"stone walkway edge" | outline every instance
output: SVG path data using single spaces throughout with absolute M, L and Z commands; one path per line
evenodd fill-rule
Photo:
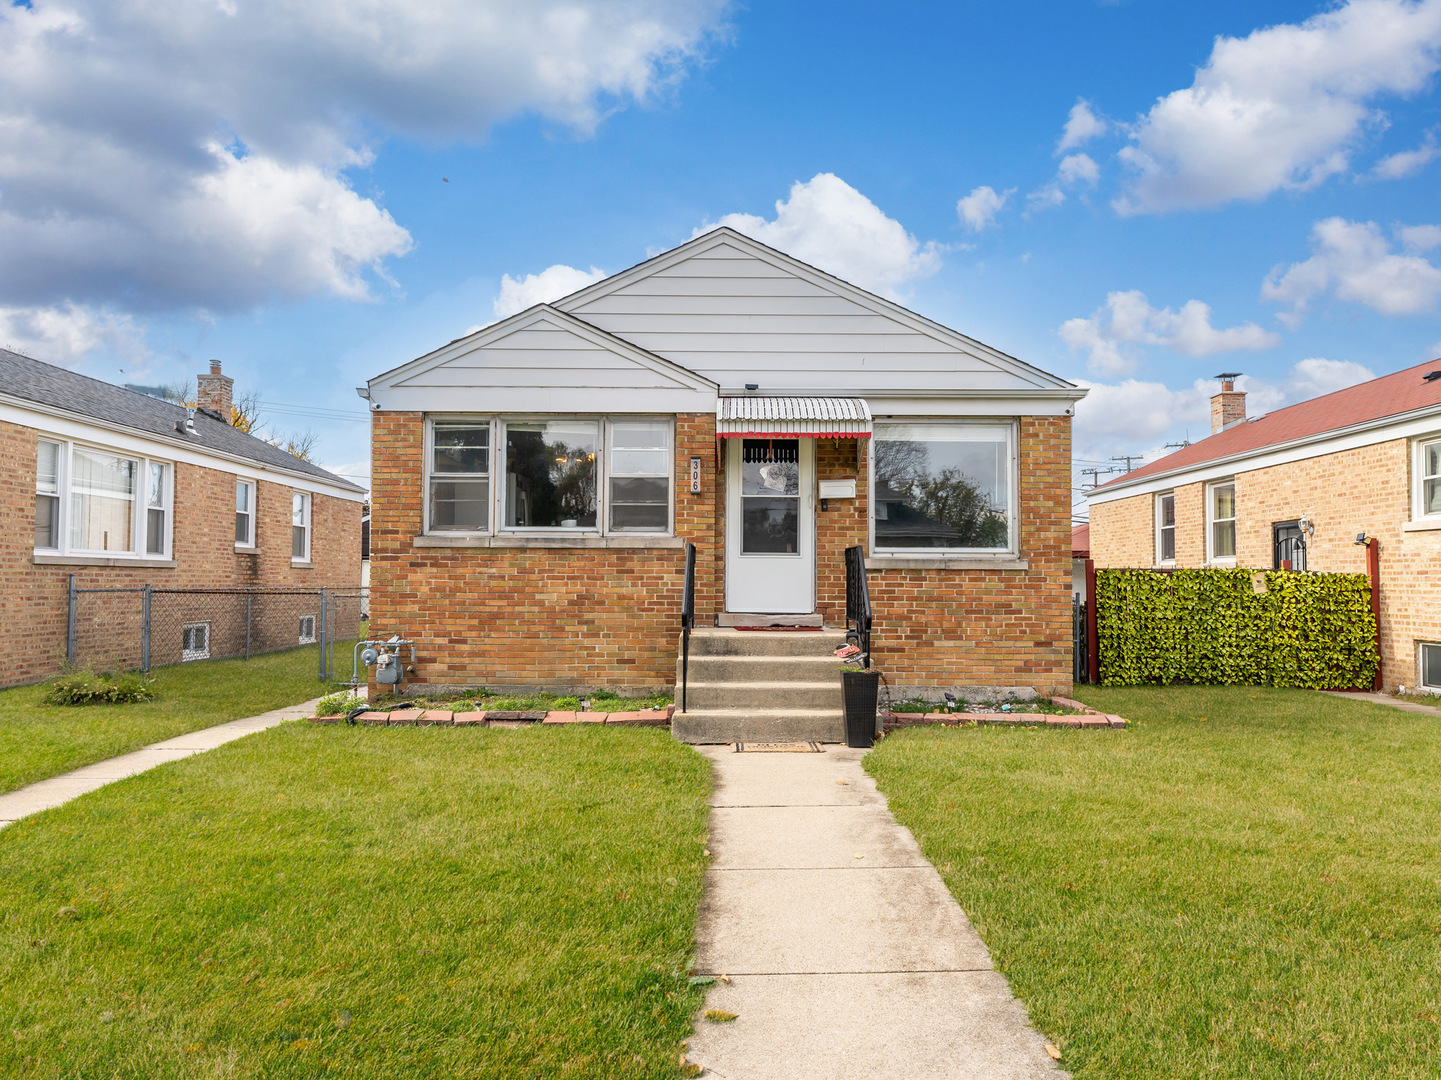
M 138 750 L 76 769 L 0 795 L 0 828 L 27 816 L 62 805 L 79 796 L 168 762 L 183 759 L 283 723 L 303 719 L 311 713 L 319 698 L 300 704 L 216 725 L 145 746 Z

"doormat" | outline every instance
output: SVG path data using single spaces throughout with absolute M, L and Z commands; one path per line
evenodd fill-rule
M 776 624 L 762 626 L 752 625 L 729 627 L 738 631 L 762 631 L 766 632 L 785 631 L 821 631 L 824 627 L 807 625 L 805 626 Z
M 821 752 L 821 744 L 814 742 L 736 742 L 734 751 L 740 753 L 750 752 L 773 753 L 812 753 Z

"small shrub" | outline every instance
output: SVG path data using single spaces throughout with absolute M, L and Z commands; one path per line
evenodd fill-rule
M 580 698 L 573 696 L 568 696 L 564 697 L 552 697 L 547 702 L 546 707 L 553 711 L 568 711 L 572 712 L 580 710 Z
M 590 699 L 594 701 L 620 700 L 621 695 L 612 689 L 606 688 L 596 690 L 589 695 Z
M 157 695 L 152 682 L 137 673 L 98 673 L 91 670 L 79 670 L 64 673 L 52 680 L 43 699 L 45 704 L 62 705 L 118 704 L 154 701 Z
M 316 716 L 324 716 L 345 715 L 355 708 L 366 703 L 365 697 L 358 693 L 348 690 L 328 694 L 320 700 L 316 707 Z

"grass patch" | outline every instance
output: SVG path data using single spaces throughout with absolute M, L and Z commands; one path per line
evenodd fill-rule
M 215 660 L 154 669 L 149 684 L 158 698 L 150 702 L 69 706 L 44 704 L 48 684 L 0 690 L 0 793 L 197 729 L 306 701 L 327 689 L 317 681 L 318 646 L 306 646 L 244 660 Z
M 1441 787 L 1435 781 L 1441 725 L 1429 717 L 1306 691 L 1232 687 L 1078 689 L 1086 703 L 1134 722 L 1128 732 L 1037 729 L 906 730 L 887 737 L 865 763 L 978 928 L 1038 1027 L 1063 1047 L 1063 1066 L 1082 1078 L 1434 1077 L 1441 1010 Z
M 67 1076 L 226 1077 L 672 1077 L 704 991 L 686 978 L 704 873 L 709 763 L 662 731 L 594 728 L 453 731 L 287 725 L 117 784 L 0 832 L 0 1076 L 20 1078 Z

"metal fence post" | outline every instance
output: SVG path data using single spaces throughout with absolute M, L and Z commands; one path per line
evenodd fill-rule
M 77 602 L 76 579 L 74 574 L 70 574 L 68 578 L 68 603 L 66 657 L 68 664 L 74 664 L 76 655 L 76 638 Z
M 325 683 L 327 673 L 326 669 L 327 611 L 327 589 L 323 586 L 320 591 L 320 600 L 318 616 L 320 624 L 318 628 L 319 658 L 319 680 Z
M 251 656 L 252 601 L 253 595 L 253 591 L 247 590 L 246 595 L 246 623 L 245 646 L 245 659 L 249 660 Z
M 148 582 L 143 588 L 142 596 L 141 653 L 142 670 L 145 674 L 149 674 L 150 666 L 151 640 L 151 586 Z

